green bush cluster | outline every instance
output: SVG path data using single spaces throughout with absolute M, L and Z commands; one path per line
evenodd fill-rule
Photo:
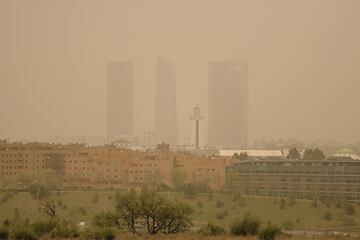
M 269 223 L 267 226 L 259 231 L 259 239 L 262 240 L 272 240 L 274 239 L 281 234 L 282 231 L 281 228 L 275 225 Z
M 261 229 L 261 220 L 255 215 L 248 213 L 246 213 L 242 218 L 238 218 L 234 220 L 230 226 L 230 232 L 232 235 L 239 236 L 251 236 L 258 235 L 259 239 L 262 240 L 272 240 L 279 236 L 282 232 L 281 228 L 276 225 L 274 225 L 270 223 L 267 224 L 267 226 Z
M 219 219 L 223 219 L 228 216 L 228 210 L 226 210 L 216 213 L 216 218 Z
M 7 220 L 0 229 L 0 239 L 3 240 L 9 239 L 22 240 L 36 240 L 46 236 L 53 238 L 73 238 L 79 236 L 79 232 L 77 226 L 67 221 L 62 220 L 53 218 L 54 219 L 45 219 L 37 220 L 31 223 L 27 220 L 17 219 L 11 222 Z
M 116 235 L 114 229 L 108 228 L 96 228 L 92 229 L 88 229 L 81 234 L 81 238 L 87 240 L 111 240 L 115 239 Z
M 258 232 L 261 223 L 260 219 L 256 216 L 249 213 L 246 213 L 242 218 L 238 218 L 233 221 L 230 226 L 230 232 L 232 235 L 239 236 L 256 235 Z
M 226 234 L 226 229 L 220 226 L 215 225 L 208 223 L 207 225 L 199 229 L 198 233 L 205 236 L 220 236 Z
M 282 225 L 285 230 L 290 231 L 294 229 L 294 224 L 291 220 L 287 220 L 282 224 L 284 225 Z

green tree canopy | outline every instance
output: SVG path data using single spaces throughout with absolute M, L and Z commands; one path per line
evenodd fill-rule
M 300 159 L 300 154 L 297 148 L 293 147 L 295 148 L 291 148 L 289 151 L 288 156 L 287 154 L 287 159 Z

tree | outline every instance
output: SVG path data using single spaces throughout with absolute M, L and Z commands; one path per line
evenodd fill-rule
M 241 154 L 240 152 L 239 159 L 239 160 L 244 161 L 244 160 L 248 160 L 249 156 L 248 156 L 247 152 L 242 152 Z
M 249 156 L 248 156 L 247 152 L 241 152 L 240 154 L 236 153 L 233 153 L 235 154 L 231 157 L 234 159 L 237 159 L 242 161 L 244 160 L 248 160 Z
M 127 193 L 123 195 L 118 196 L 116 208 L 117 212 L 121 218 L 126 224 L 129 231 L 133 233 L 137 233 L 137 226 L 140 216 L 141 213 L 140 202 L 134 189 Z
M 44 185 L 39 183 L 34 183 L 29 186 L 29 191 L 31 195 L 35 198 L 39 200 L 46 198 L 50 195 L 50 192 L 48 188 Z
M 324 220 L 330 221 L 331 219 L 332 221 L 332 214 L 330 212 L 326 212 L 324 215 Z
M 180 231 L 184 230 L 192 226 L 192 221 L 190 217 L 190 216 L 193 212 L 193 211 L 188 205 L 183 203 L 179 201 L 175 201 L 174 203 L 169 202 L 167 203 L 167 207 L 165 209 L 165 213 L 163 216 L 164 226 L 162 232 L 167 234 L 172 233 L 176 233 Z
M 24 172 L 22 173 L 18 176 L 18 181 L 21 186 L 21 188 L 26 189 L 24 190 L 28 190 L 31 184 L 35 182 L 36 179 L 34 175 L 27 173 Z
M 196 189 L 195 185 L 191 184 L 188 184 L 184 186 L 183 185 L 184 195 L 190 198 L 192 198 L 196 196 Z
M 317 149 L 313 150 L 313 159 L 316 160 L 322 160 L 326 159 L 326 156 L 323 151 L 322 152 L 319 148 L 315 148 Z
M 286 158 L 289 159 L 293 159 L 291 160 L 296 159 L 300 159 L 300 154 L 297 148 L 293 147 L 295 148 L 292 148 L 290 149 L 288 154 Z
M 41 203 L 41 207 L 42 211 L 50 217 L 53 218 L 56 216 L 56 206 L 54 201 L 52 200 L 43 200 Z
M 94 225 L 99 227 L 106 228 L 111 228 L 122 229 L 122 225 L 120 217 L 115 211 L 115 213 L 109 212 L 102 212 L 95 215 L 93 221 Z
M 118 216 L 125 222 L 129 231 L 133 233 L 138 233 L 139 228 L 140 228 L 146 231 L 150 234 L 155 234 L 161 232 L 168 234 L 175 233 L 187 229 L 191 224 L 191 215 L 193 211 L 188 205 L 178 201 L 172 202 L 164 198 L 160 195 L 145 189 L 139 195 L 133 190 L 118 198 L 118 202 L 116 207 Z
M 309 149 L 307 149 L 305 150 L 303 159 L 306 160 L 322 160 L 326 159 L 326 157 L 324 153 L 324 152 L 317 148 L 315 150 Z
M 141 209 L 141 214 L 143 218 L 144 218 L 146 222 L 146 226 L 148 233 L 153 234 L 155 234 L 164 228 L 165 223 L 163 218 L 165 218 L 165 216 L 169 210 L 170 209 L 166 209 L 167 207 L 165 199 L 161 196 L 157 194 L 153 194 L 153 193 L 147 190 L 143 190 L 140 197 Z
M 172 179 L 173 185 L 177 190 L 184 186 L 186 178 L 186 173 L 182 170 L 178 168 L 174 168 L 173 173 L 173 177 Z

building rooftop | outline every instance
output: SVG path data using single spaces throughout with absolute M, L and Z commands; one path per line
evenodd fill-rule
M 220 156 L 229 157 L 233 156 L 236 152 L 238 154 L 246 152 L 248 156 L 253 157 L 283 157 L 283 153 L 282 150 L 219 150 L 219 154 Z

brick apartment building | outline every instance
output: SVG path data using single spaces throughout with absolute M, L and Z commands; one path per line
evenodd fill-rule
M 207 182 L 210 188 L 216 190 L 222 188 L 224 184 L 225 178 L 224 172 L 225 164 L 224 160 L 217 158 L 214 159 L 203 156 L 197 156 L 184 153 L 178 153 L 167 151 L 150 152 L 136 151 L 109 146 L 99 147 L 87 147 L 80 145 L 64 145 L 33 143 L 34 144 L 27 144 L 5 143 L 0 144 L 0 183 L 5 184 L 17 184 L 22 175 L 30 174 L 39 176 L 48 172 L 54 173 L 62 187 L 103 188 L 128 188 L 133 187 L 137 188 L 146 184 L 152 186 L 157 186 L 162 185 L 173 186 L 173 173 L 178 170 L 184 171 L 184 183 L 199 184 L 203 182 Z

